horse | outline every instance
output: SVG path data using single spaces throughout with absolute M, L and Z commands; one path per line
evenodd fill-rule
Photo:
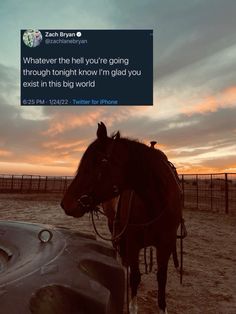
M 177 235 L 177 230 L 181 222 L 182 214 L 182 195 L 180 186 L 165 154 L 159 150 L 151 148 L 144 144 L 134 140 L 120 137 L 119 132 L 112 137 L 108 136 L 105 124 L 101 121 L 98 125 L 96 140 L 89 145 L 82 157 L 75 177 L 66 192 L 62 200 L 61 205 L 67 215 L 79 218 L 88 212 L 93 212 L 99 204 L 105 203 L 119 196 L 119 212 L 120 228 L 127 224 L 124 237 L 120 241 L 121 256 L 123 257 L 123 262 L 130 265 L 130 280 L 131 292 L 130 313 L 137 313 L 137 291 L 141 278 L 139 267 L 139 251 L 141 247 L 154 246 L 157 250 L 157 259 L 158 305 L 161 313 L 167 313 L 165 293 L 168 267 L 168 263 L 171 253 L 175 251 Z M 116 239 L 121 231 L 113 230 Z M 139 225 L 143 230 L 137 229 Z

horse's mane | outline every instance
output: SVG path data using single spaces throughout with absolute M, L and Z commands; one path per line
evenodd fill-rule
M 120 138 L 120 141 L 128 147 L 132 162 L 132 167 L 136 168 L 142 166 L 142 168 L 146 170 L 147 172 L 149 160 L 154 158 L 156 159 L 159 154 L 159 150 L 154 149 L 139 141 L 139 140 L 127 138 Z
M 132 162 L 127 166 L 130 170 L 129 174 L 132 176 L 134 175 L 133 171 L 139 171 L 141 177 L 145 180 L 152 175 L 151 173 L 153 170 L 151 165 L 154 160 L 157 167 L 163 164 L 163 161 L 167 161 L 167 158 L 163 152 L 157 149 L 153 149 L 137 139 L 132 139 L 128 137 L 121 137 L 119 130 L 106 139 L 109 141 L 115 141 L 123 144 L 127 148 L 131 158 Z M 101 143 L 96 139 L 89 145 L 82 157 L 77 170 L 75 175 L 77 175 L 80 168 L 83 165 L 84 161 L 88 162 L 89 157 L 91 159 L 97 151 L 102 151 L 103 148 Z M 90 160 L 91 164 L 94 160 Z M 158 170 L 162 173 L 161 169 Z

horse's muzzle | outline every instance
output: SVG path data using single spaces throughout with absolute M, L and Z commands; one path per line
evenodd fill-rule
M 75 206 L 66 206 L 66 205 L 62 200 L 61 204 L 60 204 L 66 215 L 78 218 L 83 216 L 85 214 L 85 210 L 79 206 L 77 202 L 74 203 Z

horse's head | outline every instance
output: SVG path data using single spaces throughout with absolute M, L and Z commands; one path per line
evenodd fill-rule
M 124 184 L 125 173 L 126 155 L 121 152 L 122 144 L 120 143 L 119 134 L 112 137 L 108 137 L 106 127 L 102 122 L 98 125 L 97 134 L 97 138 L 93 143 L 89 145 L 82 158 L 76 175 L 64 196 L 61 205 L 67 214 L 76 217 L 82 217 L 85 213 L 95 209 L 97 205 L 118 195 Z

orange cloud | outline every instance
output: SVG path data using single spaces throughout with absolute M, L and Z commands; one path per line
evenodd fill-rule
M 179 174 L 206 174 L 224 172 L 224 169 L 221 169 L 212 167 L 206 167 L 199 164 L 193 165 L 195 164 L 185 163 L 175 163 L 175 165 Z
M 77 115 L 73 113 L 67 113 L 63 112 L 63 113 L 57 112 L 51 119 L 49 128 L 43 132 L 43 135 L 50 136 L 55 136 L 64 132 L 70 130 L 80 127 L 87 126 L 89 125 L 93 127 L 97 125 L 97 122 L 104 121 L 108 128 L 112 127 L 115 122 L 123 121 L 133 115 L 135 115 L 139 112 L 147 111 L 151 107 L 139 106 L 128 106 L 122 107 L 116 108 L 118 107 L 110 108 L 110 109 L 99 107 L 88 111 Z M 108 131 L 113 131 L 112 129 Z
M 0 157 L 8 157 L 12 155 L 12 152 L 8 150 L 0 150 Z
M 49 165 L 36 164 L 38 165 L 36 166 L 34 165 L 21 162 L 14 163 L 14 162 L 9 163 L 5 162 L 0 162 L 1 174 L 16 174 L 23 175 L 21 174 L 30 175 L 49 175 L 60 176 L 74 175 L 75 171 L 75 167 L 61 167 L 60 165 L 53 167 Z
M 235 173 L 236 171 L 236 163 L 228 162 L 224 162 L 226 163 L 221 165 L 223 166 L 206 166 L 201 164 L 201 162 L 192 163 L 186 162 L 181 162 L 183 161 L 174 163 L 176 167 L 179 174 L 203 174 L 222 173 Z
M 55 150 L 61 150 L 70 149 L 74 151 L 85 151 L 85 150 L 87 147 L 87 141 L 85 140 L 80 140 L 67 143 L 69 142 L 64 143 L 60 141 L 61 142 L 55 141 L 50 141 L 43 143 L 42 147 L 49 148 Z
M 215 95 L 211 95 L 207 97 L 201 102 L 189 107 L 185 107 L 182 111 L 186 114 L 191 115 L 195 113 L 199 113 L 203 114 L 209 112 L 214 112 L 221 108 L 232 107 L 236 106 L 236 86 L 233 86 L 222 91 L 222 92 Z
M 63 115 L 57 114 L 51 119 L 49 129 L 43 132 L 43 135 L 52 136 L 65 132 L 67 130 L 69 130 L 88 125 L 96 125 L 97 121 L 100 121 L 101 117 L 101 109 L 99 110 L 98 108 L 98 110 L 91 112 L 86 113 L 75 116 L 76 115 L 69 113 L 69 114 L 64 113 Z

